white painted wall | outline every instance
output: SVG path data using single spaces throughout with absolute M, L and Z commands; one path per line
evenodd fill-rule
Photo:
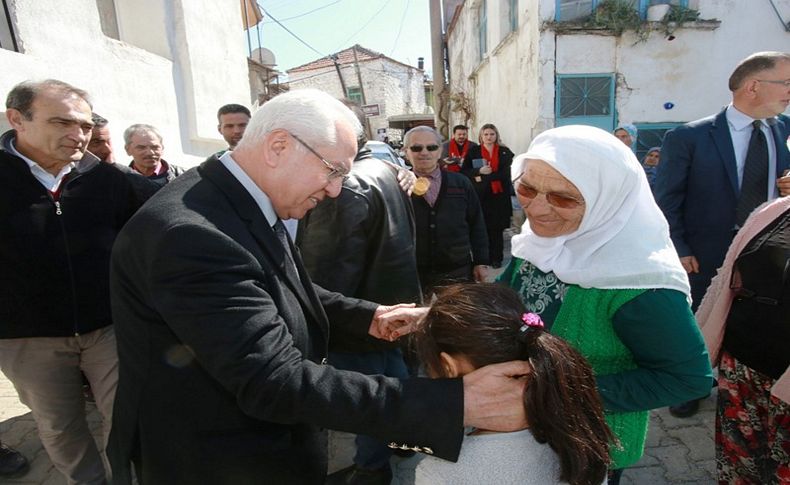
M 95 111 L 109 120 L 117 161 L 129 160 L 123 149 L 122 130 L 134 123 L 148 123 L 158 127 L 164 136 L 165 159 L 178 165 L 193 166 L 226 145 L 217 132 L 216 110 L 222 105 L 230 102 L 249 104 L 249 83 L 240 10 L 238 0 L 116 0 L 121 41 L 106 37 L 102 32 L 95 0 L 15 0 L 12 13 L 21 53 L 0 49 L 0 91 L 4 95 L 17 83 L 27 79 L 57 78 L 86 90 L 92 95 Z
M 690 5 L 699 9 L 702 18 L 722 20 L 718 29 L 683 28 L 676 31 L 674 40 L 669 41 L 659 32 L 652 32 L 646 43 L 638 43 L 633 33 L 618 37 L 587 34 L 559 35 L 544 26 L 544 21 L 554 20 L 555 0 L 519 0 L 519 28 L 515 40 L 506 39 L 501 49 L 491 43 L 498 38 L 496 16 L 499 0 L 489 0 L 489 57 L 480 64 L 477 60 L 477 39 L 475 1 L 466 0 L 459 19 L 448 35 L 452 86 L 470 90 L 476 101 L 477 117 L 473 123 L 473 136 L 481 124 L 491 122 L 497 125 L 506 143 L 517 153 L 526 149 L 530 140 L 539 132 L 554 126 L 555 74 L 602 73 L 617 73 L 616 108 L 620 122 L 685 122 L 715 113 L 731 100 L 726 81 L 739 60 L 754 52 L 766 50 L 790 50 L 790 33 L 786 32 L 768 1 L 719 0 L 696 0 Z M 790 0 L 773 0 L 786 22 L 790 19 Z M 662 105 L 672 101 L 674 108 L 667 111 Z M 450 125 L 460 120 L 453 112 Z
M 380 104 L 380 116 L 369 117 L 373 137 L 379 128 L 388 128 L 388 117 L 403 114 L 421 114 L 427 112 L 423 80 L 424 72 L 416 68 L 403 65 L 384 58 L 369 60 L 360 60 L 359 65 L 367 104 Z M 344 95 L 336 70 L 333 66 L 324 68 L 302 71 L 288 71 L 290 89 L 311 88 L 319 89 L 337 97 L 343 97 Z M 358 78 L 353 64 L 340 65 L 342 76 L 347 87 L 359 87 Z M 389 137 L 395 136 L 395 132 L 390 132 Z

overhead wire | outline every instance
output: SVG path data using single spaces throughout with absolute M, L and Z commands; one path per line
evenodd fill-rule
M 410 0 L 407 0 L 406 5 L 403 12 L 401 20 L 395 40 L 392 48 L 389 53 L 390 58 L 391 57 L 398 44 L 402 29 L 405 21 L 406 15 L 408 11 Z
M 322 57 L 327 57 L 327 55 L 319 51 L 313 47 L 294 33 L 268 12 L 260 3 L 261 2 L 256 2 L 265 15 L 272 19 L 278 25 L 300 42 L 307 47 Z
M 378 11 L 376 11 L 370 19 L 359 29 L 355 32 L 341 44 L 338 46 L 338 50 L 342 48 L 347 45 L 347 43 L 368 26 L 387 6 L 391 0 L 387 0 Z
M 336 0 L 334 1 L 304 13 L 290 17 L 279 20 L 283 22 L 289 21 L 295 19 L 306 16 L 315 12 L 326 8 L 341 2 L 342 0 Z M 269 22 L 264 20 L 264 24 L 274 23 L 273 21 Z

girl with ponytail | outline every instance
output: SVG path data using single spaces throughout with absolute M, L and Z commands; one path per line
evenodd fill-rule
M 529 423 L 528 429 L 512 433 L 495 433 L 480 429 L 470 430 L 464 441 L 458 462 L 454 464 L 432 457 L 426 457 L 416 468 L 416 484 L 549 484 L 596 485 L 605 483 L 612 435 L 605 421 L 592 370 L 582 355 L 563 340 L 548 333 L 538 315 L 527 312 L 519 296 L 512 290 L 499 284 L 459 284 L 446 287 L 439 292 L 420 328 L 414 335 L 417 352 L 429 375 L 434 378 L 461 376 L 485 365 L 514 360 L 528 360 L 532 366 L 524 396 L 524 403 Z

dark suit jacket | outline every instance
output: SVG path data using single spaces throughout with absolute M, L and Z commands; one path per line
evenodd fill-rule
M 662 145 L 661 158 L 655 183 L 655 197 L 669 224 L 672 241 L 681 257 L 695 255 L 700 265 L 700 277 L 692 275 L 692 288 L 697 278 L 702 278 L 702 293 L 716 269 L 720 266 L 734 233 L 736 207 L 739 194 L 736 161 L 725 109 L 716 115 L 686 124 L 667 132 Z M 779 116 L 777 122 L 772 128 L 777 157 L 777 178 L 790 166 L 790 157 L 786 143 L 790 130 L 790 120 L 784 116 Z M 697 302 L 701 296 L 699 289 L 694 296 Z
M 463 392 L 461 380 L 412 380 L 407 382 L 340 371 L 323 364 L 329 337 L 365 334 L 376 305 L 314 287 L 294 251 L 302 283 L 286 275 L 283 247 L 250 195 L 217 159 L 213 158 L 169 184 L 129 221 L 117 239 L 112 258 L 111 290 L 118 344 L 120 381 L 116 397 L 109 453 L 116 483 L 130 483 L 130 459 L 134 459 L 142 484 L 174 484 L 323 483 L 327 460 L 324 428 L 363 433 L 428 449 L 440 457 L 456 459 L 462 439 Z

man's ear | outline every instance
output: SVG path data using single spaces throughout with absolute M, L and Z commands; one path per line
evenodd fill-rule
M 21 112 L 17 110 L 12 108 L 8 108 L 5 113 L 7 120 L 12 128 L 17 131 L 23 128 L 23 124 L 22 123 L 25 118 Z
M 132 152 L 131 154 L 130 149 L 131 144 L 126 144 L 125 143 L 124 148 L 128 156 L 132 156 Z
M 265 159 L 267 164 L 271 166 L 277 166 L 283 160 L 284 160 L 289 150 L 293 150 L 293 141 L 286 130 L 279 129 L 271 132 L 265 137 L 264 144 L 264 149 L 268 155 Z

